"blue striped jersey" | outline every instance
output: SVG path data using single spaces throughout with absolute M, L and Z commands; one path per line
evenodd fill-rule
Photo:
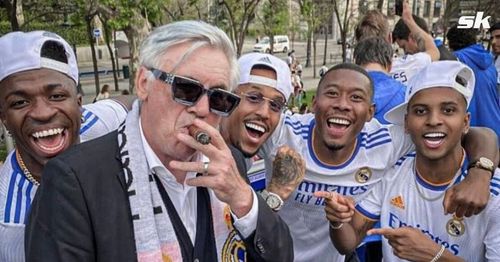
M 324 199 L 313 196 L 315 191 L 332 191 L 358 199 L 364 196 L 369 189 L 382 178 L 385 170 L 395 164 L 400 157 L 413 149 L 413 144 L 410 137 L 406 135 L 402 127 L 391 125 L 382 125 L 375 119 L 366 123 L 364 127 L 358 136 L 356 146 L 349 159 L 340 165 L 329 165 L 320 161 L 313 150 L 312 145 L 313 132 L 315 125 L 314 114 L 297 115 L 283 116 L 280 123 L 273 134 L 263 146 L 259 153 L 266 160 L 266 182 L 270 179 L 272 172 L 272 163 L 278 147 L 282 145 L 287 145 L 303 156 L 306 164 L 306 173 L 303 181 L 285 203 L 279 214 L 289 226 L 293 240 L 295 256 L 295 261 L 344 261 L 344 257 L 338 253 L 329 240 L 329 229 L 324 210 Z
M 38 187 L 26 179 L 17 161 L 14 149 L 8 156 L 4 164 L 0 169 L 0 261 L 7 261 L 11 262 L 24 261 L 24 230 L 33 198 Z M 112 100 L 108 99 L 92 104 L 82 106 L 82 121 L 80 129 L 80 140 L 83 142 L 103 135 L 117 129 L 120 123 L 125 120 L 127 112 L 123 106 Z
M 408 226 L 416 228 L 428 237 L 445 248 L 453 254 L 460 257 L 466 261 L 500 261 L 500 169 L 496 169 L 490 184 L 490 199 L 485 209 L 477 215 L 459 220 L 455 219 L 452 214 L 444 215 L 443 203 L 444 193 L 450 185 L 435 185 L 428 182 L 415 172 L 415 154 L 409 154 L 396 165 L 388 171 L 384 177 L 356 207 L 357 211 L 369 219 L 380 221 L 382 228 L 396 228 Z M 400 261 L 393 253 L 392 248 L 388 243 L 387 239 L 382 238 L 384 261 Z M 453 185 L 459 182 L 467 175 L 466 168 L 468 164 L 464 162 L 452 181 Z

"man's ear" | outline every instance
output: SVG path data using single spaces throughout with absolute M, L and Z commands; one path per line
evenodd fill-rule
M 376 106 L 375 103 L 372 103 L 369 108 L 368 111 L 368 116 L 366 120 L 366 122 L 367 122 L 371 121 L 374 116 L 375 110 L 376 110 Z
M 135 82 L 136 90 L 138 98 L 143 101 L 147 100 L 148 92 L 149 80 L 150 76 L 151 78 L 152 72 L 146 69 L 145 67 L 141 66 L 137 72 L 137 76 Z
M 404 120 L 404 129 L 406 134 L 409 134 L 408 129 L 407 116 L 405 113 Z
M 82 95 L 79 93 L 77 93 L 77 102 L 79 107 L 82 107 Z
M 464 120 L 464 124 L 463 135 L 465 135 L 469 132 L 470 126 L 470 114 L 468 111 L 465 115 Z

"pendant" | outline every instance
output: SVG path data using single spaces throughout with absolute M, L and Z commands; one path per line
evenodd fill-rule
M 446 229 L 448 234 L 454 237 L 458 237 L 464 234 L 465 232 L 465 225 L 463 221 L 463 218 L 459 218 L 454 215 L 456 214 L 453 214 L 453 216 L 446 224 Z

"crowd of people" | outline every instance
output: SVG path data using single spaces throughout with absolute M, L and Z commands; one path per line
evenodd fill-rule
M 379 11 L 370 11 L 358 22 L 352 63 L 342 63 L 323 69 L 309 113 L 303 107 L 301 114 L 286 114 L 289 103 L 302 107 L 302 69 L 292 50 L 286 62 L 270 54 L 250 53 L 237 58 L 232 42 L 221 29 L 200 21 L 180 21 L 157 27 L 141 44 L 135 84 L 136 96 L 125 95 L 111 97 L 105 87 L 92 104 L 82 105 L 82 95 L 77 91 L 78 69 L 75 55 L 66 40 L 48 31 L 13 32 L 0 37 L 0 118 L 16 143 L 0 169 L 0 261 L 359 261 L 356 249 L 367 235 L 381 235 L 382 241 L 367 251 L 370 258 L 383 256 L 384 261 L 500 261 L 499 213 L 500 173 L 499 165 L 500 101 L 497 91 L 500 47 L 500 22 L 490 27 L 494 57 L 475 41 L 475 33 L 452 27 L 447 35 L 450 49 L 436 45 L 424 22 L 413 14 L 405 2 L 401 19 L 391 32 L 386 17 Z M 265 190 L 253 189 L 247 174 L 257 156 L 265 160 Z M 403 56 L 394 59 L 393 40 L 406 52 Z M 203 141 L 198 139 L 199 134 L 209 138 Z

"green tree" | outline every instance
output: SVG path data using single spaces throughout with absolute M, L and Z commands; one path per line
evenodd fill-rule
M 227 30 L 229 31 L 229 35 L 236 47 L 236 51 L 238 58 L 241 54 L 245 37 L 249 25 L 255 17 L 255 12 L 260 0 L 219 0 L 218 4 L 222 6 L 225 13 L 224 13 L 222 17 L 227 18 Z M 217 25 L 220 26 L 219 22 Z
M 123 30 L 127 38 L 129 44 L 130 52 L 129 69 L 130 67 L 129 91 L 133 94 L 135 76 L 139 65 L 139 46 L 143 39 L 145 39 L 151 30 L 149 20 L 158 22 L 163 1 L 159 0 L 102 0 L 98 7 L 99 12 L 105 17 L 112 28 Z
M 261 23 L 265 35 L 269 36 L 270 40 L 270 53 L 273 53 L 274 47 L 274 36 L 280 34 L 284 34 L 288 31 L 289 21 L 289 17 L 288 0 L 267 0 L 264 4 L 262 9 L 261 16 L 257 16 Z

